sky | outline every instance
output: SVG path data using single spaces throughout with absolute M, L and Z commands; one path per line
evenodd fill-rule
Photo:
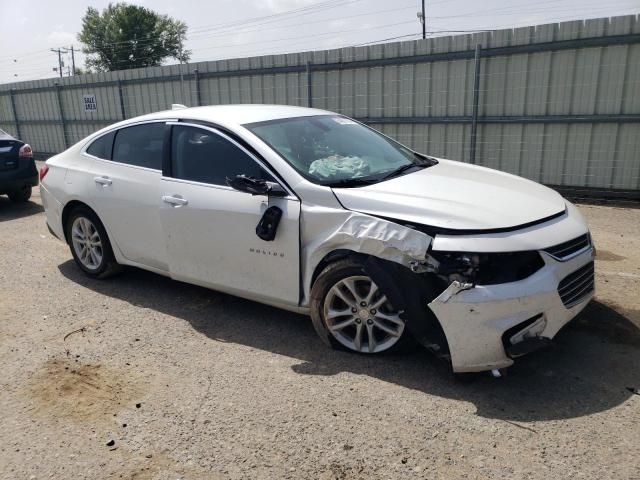
M 300 51 L 316 50 L 389 41 L 420 39 L 422 27 L 416 15 L 420 7 L 421 0 L 132 0 L 127 3 L 138 4 L 183 21 L 188 25 L 186 48 L 192 50 L 191 62 Z M 74 46 L 77 66 L 83 67 L 82 44 L 76 39 L 88 6 L 101 10 L 109 4 L 108 0 L 0 0 L 0 83 L 4 83 L 54 77 L 59 74 L 52 69 L 58 64 L 57 54 L 50 49 Z M 460 31 L 497 29 L 583 19 L 640 13 L 640 0 L 425 0 L 428 36 L 448 35 Z M 70 64 L 70 54 L 64 54 L 64 73 Z M 166 64 L 177 63 L 170 59 Z

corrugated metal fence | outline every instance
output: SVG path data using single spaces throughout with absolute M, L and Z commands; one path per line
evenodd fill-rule
M 271 103 L 310 106 L 339 112 L 363 121 L 422 152 L 497 168 L 548 184 L 569 187 L 590 192 L 616 191 L 629 196 L 640 195 L 640 22 L 638 16 L 625 16 L 420 40 L 359 47 L 177 65 L 0 85 L 0 127 L 31 143 L 35 151 L 45 155 L 59 152 L 97 129 L 122 119 L 169 108 L 173 102 L 191 106 L 236 103 Z

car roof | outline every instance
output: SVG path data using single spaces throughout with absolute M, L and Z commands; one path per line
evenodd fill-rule
M 244 104 L 225 105 L 182 108 L 154 113 L 130 119 L 127 122 L 169 118 L 201 120 L 227 125 L 241 125 L 258 122 L 296 117 L 335 114 L 328 111 L 310 108 L 282 105 Z

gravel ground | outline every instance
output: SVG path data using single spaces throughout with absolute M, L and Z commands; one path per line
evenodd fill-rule
M 0 196 L 0 361 L 3 369 L 0 378 L 0 477 L 4 479 L 70 479 L 125 478 L 146 479 L 291 478 L 347 479 L 364 478 L 530 478 L 640 479 L 640 397 L 627 388 L 640 388 L 640 209 L 581 205 L 592 227 L 598 249 L 597 299 L 557 337 L 556 348 L 524 358 L 499 381 L 484 375 L 471 384 L 458 384 L 437 361 L 424 352 L 373 359 L 329 350 L 317 339 L 307 318 L 133 269 L 105 282 L 88 279 L 74 265 L 67 247 L 48 233 L 37 191 L 31 203 L 16 207 Z

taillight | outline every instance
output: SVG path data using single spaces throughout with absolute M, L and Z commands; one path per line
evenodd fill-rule
M 19 158 L 30 158 L 33 156 L 33 152 L 31 147 L 29 144 L 25 144 L 20 148 L 19 153 Z
M 40 168 L 39 175 L 40 181 L 42 181 L 48 172 L 49 170 L 49 168 L 47 164 L 45 164 Z

